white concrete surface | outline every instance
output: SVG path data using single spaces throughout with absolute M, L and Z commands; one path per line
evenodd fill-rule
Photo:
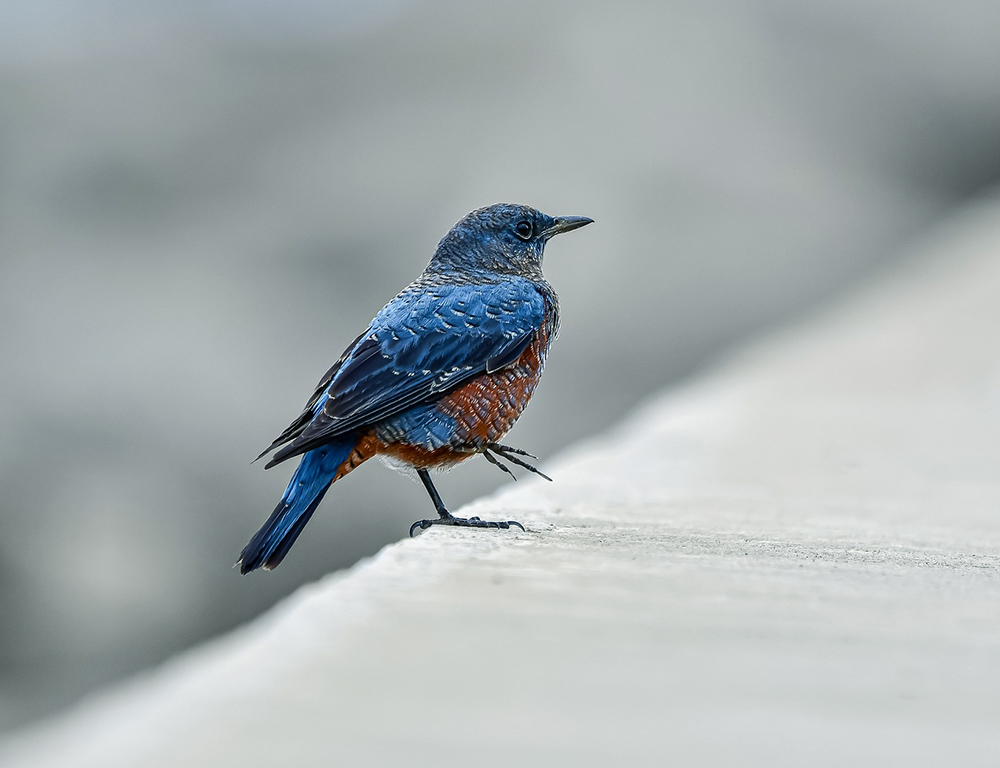
M 464 511 L 523 520 L 530 531 L 490 533 L 437 530 L 387 548 L 371 561 L 307 588 L 260 620 L 6 743 L 4 766 L 580 766 L 725 766 L 1000 765 L 1000 208 L 985 206 L 939 233 L 928 255 L 820 317 L 749 349 L 700 379 L 644 407 L 627 422 L 545 466 L 556 483 L 527 480 Z M 640 324 L 649 335 L 660 332 L 653 313 Z

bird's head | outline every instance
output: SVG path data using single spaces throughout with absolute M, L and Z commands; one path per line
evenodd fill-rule
M 431 263 L 430 268 L 457 269 L 465 271 L 484 271 L 540 278 L 544 245 L 554 235 L 581 227 L 592 222 L 589 218 L 577 216 L 550 217 L 531 207 L 513 204 L 496 204 L 471 212 L 456 224 L 440 242 Z

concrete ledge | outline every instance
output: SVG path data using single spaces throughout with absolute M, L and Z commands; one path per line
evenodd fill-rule
M 5 744 L 4 766 L 493 765 L 995 765 L 1000 751 L 1000 281 L 1000 215 L 988 205 L 940 234 L 930 255 L 823 317 L 746 351 L 713 373 L 646 406 L 613 433 L 595 438 L 546 467 L 556 483 L 524 481 L 464 512 L 513 516 L 529 525 L 528 533 L 486 534 L 439 529 L 387 548 L 371 561 L 305 589 L 259 621 Z

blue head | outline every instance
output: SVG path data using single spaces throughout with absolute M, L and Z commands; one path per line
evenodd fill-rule
M 513 204 L 496 204 L 472 212 L 459 221 L 440 242 L 428 269 L 456 269 L 464 271 L 486 271 L 504 274 L 514 274 L 532 278 L 540 278 L 543 253 L 546 242 L 555 235 L 592 223 L 592 219 L 576 216 L 550 217 L 531 207 Z

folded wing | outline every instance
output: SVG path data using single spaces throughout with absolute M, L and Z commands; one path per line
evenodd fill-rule
M 494 284 L 476 285 L 444 285 L 411 292 L 405 291 L 388 304 L 321 382 L 303 413 L 264 453 L 285 444 L 268 463 L 268 467 L 308 451 L 342 435 L 438 397 L 474 377 L 510 365 L 523 352 L 545 319 L 546 300 L 529 281 L 517 279 Z

